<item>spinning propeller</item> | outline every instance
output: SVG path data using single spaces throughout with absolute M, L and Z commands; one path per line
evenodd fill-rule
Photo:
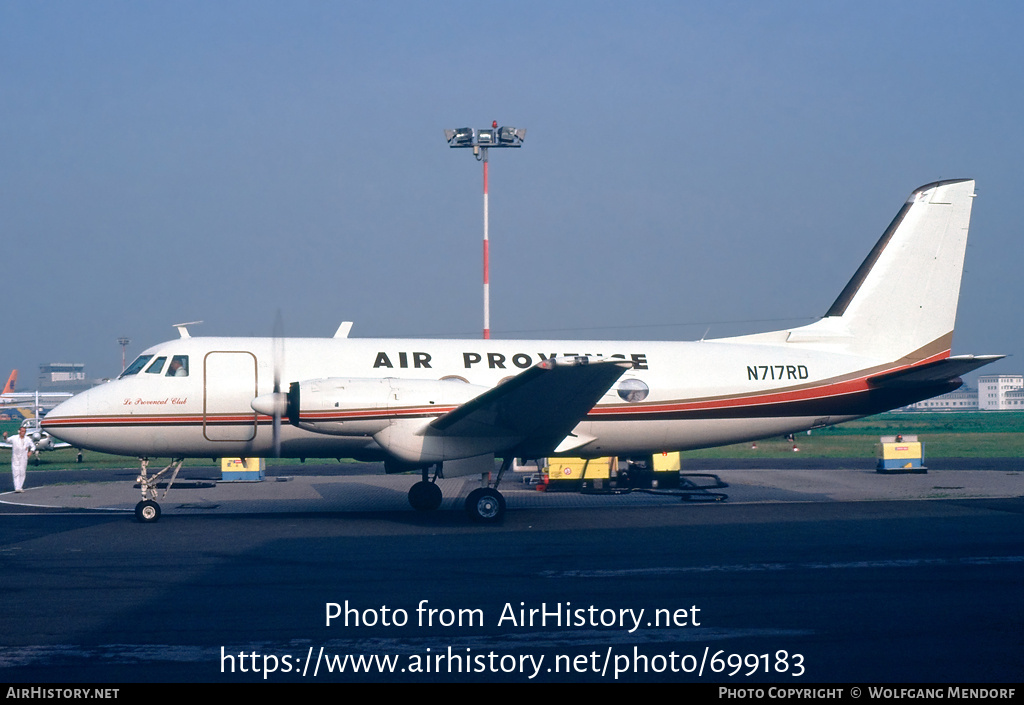
M 281 392 L 281 374 L 284 361 L 284 350 L 283 319 L 279 309 L 274 320 L 272 352 L 273 350 L 273 387 L 271 393 L 258 396 L 251 402 L 251 406 L 257 413 L 272 416 L 272 427 L 273 451 L 275 459 L 281 457 L 281 425 L 282 417 L 289 412 L 288 407 L 289 394 Z

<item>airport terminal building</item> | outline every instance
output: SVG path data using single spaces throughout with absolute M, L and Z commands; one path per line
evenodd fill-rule
M 906 411 L 979 411 L 1024 410 L 1024 375 L 984 375 L 979 377 L 977 389 L 965 386 L 951 392 L 901 408 Z
M 87 390 L 95 384 L 87 378 L 83 363 L 46 363 L 39 366 L 39 376 L 37 382 L 37 389 L 41 392 L 64 392 L 77 393 Z

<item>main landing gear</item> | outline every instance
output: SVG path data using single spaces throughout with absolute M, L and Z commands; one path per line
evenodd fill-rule
M 418 511 L 432 511 L 437 509 L 442 501 L 442 491 L 436 484 L 441 465 L 435 464 L 434 477 L 430 478 L 430 467 L 422 468 L 422 480 L 413 485 L 408 494 L 408 499 L 411 506 Z
M 135 512 L 136 520 L 143 523 L 151 523 L 160 519 L 161 511 L 159 504 L 155 501 L 159 493 L 158 484 L 167 473 L 171 471 L 171 475 L 163 494 L 164 498 L 172 485 L 183 463 L 183 458 L 173 460 L 164 468 L 154 475 L 151 476 L 147 474 L 149 458 L 140 458 L 141 470 L 137 480 L 139 484 L 143 500 L 136 505 Z
M 496 489 L 488 488 L 477 488 L 468 495 L 465 505 L 465 509 L 471 520 L 480 523 L 498 523 L 503 518 L 506 506 L 505 499 Z
M 506 507 L 506 503 L 503 496 L 497 489 L 505 472 L 510 468 L 515 456 L 510 456 L 503 459 L 497 476 L 492 487 L 488 487 L 489 473 L 482 474 L 481 479 L 484 486 L 473 490 L 466 499 L 465 510 L 470 519 L 478 523 L 489 524 L 497 524 L 503 519 Z
M 505 499 L 497 489 L 503 475 L 515 458 L 510 457 L 503 460 L 493 487 L 489 486 L 489 473 L 481 473 L 483 486 L 470 492 L 465 502 L 465 510 L 470 519 L 478 523 L 489 524 L 499 523 L 503 519 L 506 507 Z M 441 463 L 434 465 L 433 477 L 429 467 L 422 469 L 422 480 L 413 485 L 408 494 L 409 504 L 418 511 L 434 511 L 441 505 L 442 493 L 436 483 L 441 471 Z

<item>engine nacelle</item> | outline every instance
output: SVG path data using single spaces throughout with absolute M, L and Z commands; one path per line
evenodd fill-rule
M 422 419 L 423 424 L 484 392 L 488 388 L 453 380 L 434 380 L 387 378 L 323 378 L 292 383 L 287 394 L 287 404 L 283 415 L 293 425 L 312 432 L 346 436 L 372 436 L 387 428 L 396 420 Z

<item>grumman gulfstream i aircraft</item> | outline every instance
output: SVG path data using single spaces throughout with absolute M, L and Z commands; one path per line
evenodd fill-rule
M 497 487 L 514 457 L 639 455 L 728 444 L 821 427 L 888 410 L 958 388 L 961 375 L 1000 356 L 950 356 L 975 181 L 953 180 L 928 184 L 914 191 L 824 316 L 812 324 L 788 330 L 696 342 L 509 340 L 351 339 L 345 323 L 333 338 L 311 339 L 192 337 L 183 325 L 178 339 L 148 348 L 117 380 L 84 392 L 58 406 L 43 421 L 46 430 L 80 448 L 143 457 L 138 518 L 144 522 L 157 519 L 156 478 L 169 470 L 176 474 L 184 457 L 342 457 L 382 460 L 388 472 L 418 470 L 423 474 L 408 495 L 414 508 L 435 509 L 442 497 L 435 480 L 442 465 L 445 477 L 480 473 L 482 486 L 468 495 L 467 512 L 478 521 L 498 521 L 506 504 Z M 149 456 L 176 459 L 156 476 L 146 475 Z M 487 479 L 497 456 L 504 460 L 493 484 Z

